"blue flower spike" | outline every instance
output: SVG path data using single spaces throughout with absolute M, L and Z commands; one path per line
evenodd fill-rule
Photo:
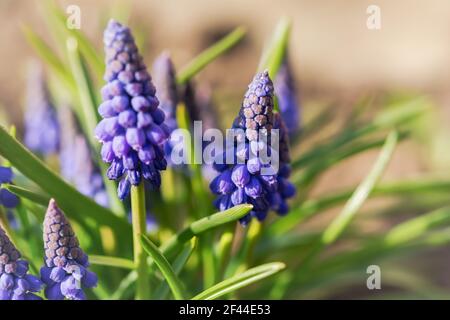
M 24 142 L 29 149 L 44 156 L 48 156 L 54 154 L 58 151 L 60 142 L 60 129 L 57 117 L 56 111 L 50 100 L 49 94 L 46 86 L 42 67 L 37 63 L 31 63 L 28 76 L 24 120 L 24 127 L 25 131 Z
M 58 109 L 60 122 L 64 129 L 61 134 L 61 148 L 59 152 L 61 173 L 65 179 L 72 183 L 81 193 L 93 199 L 99 204 L 108 208 L 109 200 L 106 189 L 104 185 L 100 170 L 92 159 L 92 155 L 90 147 L 86 138 L 81 134 L 73 114 L 69 107 Z
M 55 200 L 51 198 L 44 220 L 44 236 L 45 262 L 40 271 L 42 281 L 46 284 L 45 295 L 49 300 L 86 300 L 83 288 L 92 288 L 96 286 L 98 281 L 96 274 L 88 270 L 89 264 L 88 257 L 79 246 L 78 240 L 68 220 L 63 213 L 58 207 Z
M 298 101 L 298 96 L 296 90 L 296 86 L 290 65 L 285 58 L 278 72 L 274 82 L 275 92 L 278 98 L 278 102 L 281 115 L 288 131 L 289 136 L 292 137 L 301 128 L 301 107 Z
M 21 255 L 9 238 L 4 230 L 0 226 L 0 300 L 41 300 L 41 298 L 35 294 L 42 290 L 43 283 L 38 278 L 28 273 L 29 269 L 29 263 L 25 260 L 21 259 Z
M 11 183 L 13 178 L 13 174 L 12 169 L 8 167 L 0 166 L 0 206 L 1 205 L 8 209 L 15 208 L 19 203 L 19 198 L 8 190 L 4 188 L 1 188 L 2 183 Z
M 242 129 L 246 135 L 237 139 L 244 142 L 244 147 L 240 149 L 234 146 L 232 152 L 236 163 L 230 164 L 223 164 L 215 163 L 215 169 L 221 173 L 210 183 L 210 188 L 218 197 L 215 202 L 216 207 L 222 211 L 243 203 L 249 203 L 253 205 L 253 210 L 241 220 L 241 224 L 247 225 L 253 216 L 261 221 L 265 219 L 270 209 L 274 209 L 282 213 L 286 210 L 285 201 L 290 196 L 279 184 L 280 180 L 284 185 L 285 181 L 284 176 L 288 177 L 288 173 L 266 171 L 271 165 L 260 160 L 259 153 L 251 150 L 271 150 L 270 139 L 272 129 L 281 129 L 280 117 L 273 114 L 273 85 L 267 71 L 256 75 L 247 90 L 240 112 L 233 125 L 233 129 Z M 280 166 L 289 162 L 288 151 L 288 141 L 285 135 L 285 126 L 280 134 Z M 257 157 L 250 157 L 249 153 L 254 153 Z M 264 135 L 267 139 L 259 140 Z M 238 163 L 237 159 L 244 160 Z M 283 191 L 282 196 L 278 194 Z M 261 146 L 265 140 L 265 145 Z
M 176 110 L 179 100 L 177 89 L 175 69 L 169 53 L 167 52 L 162 52 L 155 60 L 153 66 L 153 80 L 157 89 L 156 96 L 160 103 L 160 109 L 164 112 L 165 118 L 164 122 L 167 126 L 171 134 L 178 127 L 176 117 Z M 166 157 L 169 158 L 173 148 L 171 141 L 167 141 L 164 147 Z

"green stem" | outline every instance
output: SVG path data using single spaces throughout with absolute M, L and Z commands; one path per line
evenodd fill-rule
M 145 199 L 145 191 L 143 181 L 137 186 L 132 186 L 131 193 L 132 221 L 133 235 L 134 257 L 135 266 L 137 273 L 137 278 L 136 299 L 149 299 L 148 277 L 146 257 L 146 254 L 139 237 L 146 234 L 146 222 Z
M 225 275 L 226 268 L 230 260 L 234 240 L 235 230 L 235 224 L 231 224 L 226 226 L 224 231 L 220 238 L 218 250 L 218 264 L 217 268 L 218 268 L 217 274 L 221 275 L 222 279 Z

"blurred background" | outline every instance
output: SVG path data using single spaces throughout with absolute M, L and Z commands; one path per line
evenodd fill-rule
M 170 50 L 176 67 L 182 67 L 194 56 L 239 25 L 245 26 L 249 32 L 241 44 L 206 68 L 197 78 L 198 83 L 208 83 L 213 93 L 213 99 L 223 127 L 227 127 L 239 107 L 242 96 L 259 62 L 261 51 L 280 17 L 289 16 L 293 23 L 289 51 L 289 55 L 300 94 L 304 122 L 316 115 L 321 108 L 332 107 L 336 115 L 334 122 L 324 130 L 334 130 L 345 125 L 345 119 L 350 117 L 354 106 L 362 101 L 374 101 L 375 109 L 386 100 L 401 96 L 427 96 L 433 105 L 433 111 L 420 132 L 421 136 L 400 145 L 384 177 L 385 181 L 401 178 L 410 178 L 430 171 L 437 176 L 450 170 L 450 132 L 447 124 L 450 120 L 450 1 L 446 0 L 376 0 L 316 1 L 288 0 L 271 1 L 251 0 L 232 0 L 224 1 L 204 0 L 106 1 L 71 0 L 58 2 L 62 8 L 75 4 L 81 8 L 81 30 L 102 50 L 102 31 L 109 17 L 128 17 L 130 25 L 143 47 L 145 60 L 149 66 L 162 50 Z M 26 42 L 20 26 L 26 24 L 51 43 L 52 39 L 45 31 L 46 26 L 39 0 L 0 0 L 1 38 L 0 55 L 0 104 L 12 123 L 16 123 L 20 133 L 26 78 L 26 61 L 36 55 Z M 366 175 L 378 152 L 374 150 L 358 155 L 326 172 L 312 190 L 312 195 L 355 185 Z M 450 277 L 447 271 L 450 265 L 450 248 L 441 249 L 413 262 L 438 284 L 450 286 Z M 381 30 L 369 30 L 366 25 L 368 6 L 374 4 L 381 8 Z M 337 297 L 358 297 L 365 288 L 361 286 Z M 314 146 L 315 140 L 311 139 L 302 148 Z M 369 227 L 377 229 L 386 227 L 388 223 Z
M 142 40 L 145 47 L 145 59 L 148 64 L 163 50 L 168 49 L 171 53 L 176 66 L 181 67 L 202 50 L 238 25 L 245 25 L 249 33 L 242 44 L 199 74 L 200 81 L 208 82 L 214 90 L 215 95 L 224 96 L 238 108 L 240 98 L 257 66 L 262 48 L 280 17 L 288 16 L 294 21 L 289 51 L 292 66 L 295 71 L 298 86 L 301 91 L 303 104 L 308 105 L 308 101 L 323 103 L 333 102 L 337 112 L 345 113 L 353 104 L 364 96 L 380 94 L 384 92 L 419 93 L 431 96 L 439 107 L 440 120 L 450 119 L 450 112 L 445 109 L 450 103 L 450 2 L 445 0 L 422 1 L 418 0 L 380 1 L 350 0 L 344 2 L 287 0 L 275 1 L 240 0 L 220 1 L 198 0 L 185 1 L 101 0 L 94 2 L 86 0 L 56 1 L 64 8 L 73 3 L 81 8 L 81 29 L 101 49 L 102 30 L 110 16 L 129 17 L 130 24 Z M 0 101 L 15 122 L 21 119 L 22 96 L 25 86 L 26 64 L 22 62 L 34 56 L 21 31 L 21 24 L 31 25 L 45 39 L 51 40 L 45 32 L 45 22 L 39 0 L 0 0 L 0 16 L 2 23 L 0 37 L 4 44 L 0 49 L 0 82 Z M 366 25 L 367 7 L 373 3 L 381 8 L 381 30 L 369 30 Z M 397 170 L 410 172 L 410 166 L 403 163 Z M 219 108 L 225 108 L 224 99 L 217 98 Z M 304 109 L 305 117 L 315 110 Z

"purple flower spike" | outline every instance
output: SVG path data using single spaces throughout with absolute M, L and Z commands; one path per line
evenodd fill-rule
M 273 106 L 273 86 L 267 72 L 264 72 L 255 76 L 245 95 L 243 103 L 238 116 L 234 122 L 233 129 L 241 129 L 245 131 L 245 135 L 240 136 L 244 144 L 233 148 L 234 157 L 245 160 L 245 163 L 241 164 L 214 165 L 214 168 L 221 173 L 211 181 L 210 188 L 213 193 L 220 195 L 215 203 L 216 207 L 222 211 L 243 203 L 248 203 L 253 205 L 253 210 L 240 221 L 242 225 L 247 225 L 253 216 L 260 220 L 265 218 L 270 208 L 270 202 L 271 194 L 277 191 L 277 175 L 262 175 L 261 170 L 262 165 L 257 157 L 250 157 L 250 145 L 257 142 L 258 134 L 262 132 L 269 136 L 274 123 Z
M 44 266 L 40 270 L 42 281 L 46 284 L 45 295 L 49 300 L 61 300 L 65 299 L 74 300 L 82 300 L 86 299 L 83 288 L 94 288 L 97 284 L 97 276 L 86 268 L 89 266 L 88 257 L 79 246 L 78 240 L 69 222 L 63 213 L 58 207 L 54 199 L 51 199 L 44 220 L 44 238 L 45 260 Z
M 246 93 L 238 116 L 233 123 L 233 129 L 243 129 L 245 133 L 236 139 L 242 143 L 232 149 L 234 157 L 245 160 L 245 163 L 221 164 L 214 164 L 214 168 L 219 171 L 219 175 L 213 179 L 210 185 L 211 191 L 219 196 L 215 202 L 216 207 L 222 211 L 243 203 L 253 204 L 253 210 L 240 221 L 243 226 L 247 225 L 253 217 L 259 220 L 264 220 L 271 209 L 282 215 L 287 213 L 289 208 L 286 201 L 295 194 L 295 188 L 288 180 L 290 172 L 289 164 L 290 160 L 288 131 L 280 114 L 273 112 L 273 85 L 266 71 L 255 76 Z M 259 140 L 261 134 L 266 135 L 268 139 L 273 136 L 272 129 L 278 129 L 279 147 L 278 151 L 279 171 L 270 175 L 262 170 L 269 166 L 259 156 L 261 150 L 273 151 L 269 141 Z
M 0 226 L 0 300 L 38 300 L 42 299 L 33 293 L 41 291 L 43 284 L 38 278 L 32 275 L 28 274 L 29 267 L 27 261 L 21 259 L 21 255 L 10 240 L 3 229 Z
M 1 188 L 1 184 L 4 183 L 11 183 L 13 178 L 13 173 L 11 168 L 7 167 L 0 166 L 0 205 L 4 206 L 6 208 L 12 208 L 16 207 L 19 203 L 19 198 L 8 190 L 3 188 Z
M 290 174 L 290 168 L 289 139 L 288 130 L 281 114 L 277 113 L 274 116 L 274 128 L 279 130 L 279 152 L 280 166 L 277 178 L 276 185 L 277 189 L 275 194 L 272 195 L 271 207 L 280 215 L 284 215 L 288 212 L 289 208 L 286 201 L 295 195 L 296 189 L 294 185 L 288 181 Z
M 179 100 L 176 83 L 175 74 L 175 69 L 169 54 L 168 52 L 164 52 L 155 59 L 153 66 L 153 79 L 155 84 L 158 89 L 156 95 L 160 103 L 160 107 L 163 112 L 162 116 L 165 116 L 164 121 L 168 128 L 168 134 L 172 133 L 178 127 L 176 119 L 176 110 Z M 164 146 L 164 150 L 167 158 L 169 159 L 174 146 L 172 141 L 167 141 Z M 156 113 L 153 113 L 152 117 L 162 117 Z
M 110 164 L 107 177 L 113 180 L 119 180 L 118 193 L 119 198 L 123 200 L 128 196 L 131 185 L 138 185 L 143 178 L 150 181 L 151 185 L 159 185 L 160 178 L 159 174 L 149 174 L 147 166 L 151 165 L 158 170 L 163 170 L 164 159 L 163 146 L 168 137 L 165 125 L 164 113 L 158 107 L 159 103 L 154 86 L 136 46 L 130 29 L 111 19 L 104 33 L 104 40 L 106 59 L 106 69 L 104 78 L 107 82 L 102 91 L 103 102 L 99 107 L 99 112 L 104 119 L 98 125 L 95 131 L 96 138 L 103 144 L 102 157 L 105 162 Z
M 56 153 L 59 148 L 59 137 L 60 129 L 58 124 L 56 111 L 50 101 L 44 79 L 42 67 L 36 63 L 31 63 L 27 83 L 27 89 L 25 109 L 24 119 L 25 133 L 24 139 L 25 145 L 33 151 L 45 156 Z
M 182 92 L 182 97 L 189 115 L 190 121 L 201 121 L 202 125 L 203 133 L 209 129 L 213 129 L 220 128 L 218 117 L 214 103 L 211 87 L 207 84 L 203 83 L 194 85 L 192 82 L 188 82 Z M 212 165 L 204 163 L 202 167 L 202 174 L 205 179 L 210 182 L 214 179 L 217 174 Z M 207 148 L 208 142 L 203 142 L 203 148 Z
M 3 183 L 9 183 L 12 181 L 13 175 L 12 169 L 8 167 L 4 167 L 0 166 L 0 184 Z
M 286 125 L 288 133 L 291 137 L 299 130 L 301 121 L 300 112 L 301 111 L 297 95 L 295 88 L 295 82 L 293 78 L 292 71 L 288 62 L 286 58 L 285 58 L 277 74 L 274 84 L 275 88 L 275 92 L 277 96 L 281 115 Z
M 62 176 L 73 184 L 80 192 L 92 198 L 100 205 L 108 207 L 109 201 L 99 168 L 93 162 L 90 148 L 86 139 L 80 132 L 73 114 L 68 107 L 63 107 L 58 110 L 59 114 L 59 119 L 64 129 L 61 133 L 60 163 Z M 112 142 L 109 141 L 104 143 L 101 152 L 102 159 L 106 162 L 111 162 L 114 158 L 114 154 L 112 150 Z

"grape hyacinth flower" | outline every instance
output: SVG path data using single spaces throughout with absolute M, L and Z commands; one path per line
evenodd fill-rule
M 12 169 L 8 167 L 0 166 L 0 204 L 6 208 L 10 209 L 16 207 L 19 203 L 19 198 L 8 190 L 4 188 L 1 188 L 2 183 L 11 183 L 13 178 L 13 174 Z
M 262 134 L 269 137 L 274 124 L 273 105 L 273 85 L 266 71 L 255 76 L 246 93 L 238 117 L 234 120 L 233 128 L 244 130 L 246 136 L 237 138 L 245 142 L 245 147 L 241 149 L 233 147 L 234 162 L 237 158 L 245 160 L 235 164 L 221 164 L 217 161 L 213 164 L 220 173 L 210 184 L 210 190 L 219 196 L 215 202 L 216 207 L 222 211 L 243 203 L 249 203 L 253 205 L 253 210 L 241 220 L 241 224 L 246 225 L 254 216 L 259 220 L 264 220 L 272 206 L 270 194 L 278 191 L 278 178 L 276 173 L 263 174 L 262 170 L 269 164 L 264 164 L 259 157 L 249 157 L 250 152 L 255 146 L 259 148 L 261 141 L 257 140 Z
M 53 154 L 57 152 L 59 147 L 59 136 L 60 130 L 55 109 L 51 103 L 44 79 L 42 67 L 36 63 L 31 63 L 28 77 L 24 119 L 24 126 L 25 131 L 24 142 L 27 147 L 33 151 L 45 156 Z
M 76 155 L 75 163 L 75 167 L 77 171 L 73 181 L 78 191 L 92 198 L 99 204 L 105 207 L 108 207 L 109 203 L 108 195 L 106 190 L 100 170 L 93 162 L 91 156 L 90 148 L 84 136 L 78 135 L 74 142 L 74 151 Z
M 41 281 L 35 276 L 28 274 L 29 266 L 26 260 L 21 259 L 21 254 L 7 236 L 5 231 L 0 227 L 0 300 L 41 300 L 41 298 L 34 293 L 41 291 L 43 285 Z
M 277 192 L 273 193 L 270 193 L 270 198 L 271 208 L 280 215 L 284 215 L 288 213 L 289 208 L 286 200 L 294 196 L 296 192 L 296 188 L 288 179 L 291 173 L 289 147 L 289 139 L 288 130 L 280 113 L 274 113 L 274 129 L 279 129 L 279 165 L 280 165 L 277 177 Z
M 160 107 L 165 115 L 165 123 L 171 133 L 178 128 L 176 117 L 176 109 L 179 101 L 178 96 L 176 82 L 176 76 L 174 66 L 168 52 L 164 52 L 155 59 L 153 66 L 153 80 L 157 89 L 156 96 L 160 103 Z M 170 155 L 174 146 L 169 139 L 164 146 L 165 153 L 167 159 L 170 159 Z
M 80 132 L 74 116 L 69 107 L 59 109 L 59 119 L 64 129 L 61 134 L 61 149 L 59 154 L 62 174 L 67 181 L 73 183 L 77 190 L 95 200 L 100 205 L 107 207 L 109 203 L 108 197 L 99 168 L 93 163 L 90 148 L 86 139 Z
M 65 299 L 76 300 L 85 300 L 86 298 L 82 288 L 94 288 L 97 284 L 97 275 L 87 269 L 89 265 L 88 257 L 79 246 L 78 240 L 68 220 L 63 213 L 58 207 L 54 199 L 51 199 L 44 220 L 44 235 L 45 263 L 40 271 L 42 281 L 46 284 L 45 295 L 49 300 L 61 300 Z
M 282 118 L 287 127 L 288 133 L 291 137 L 299 130 L 301 118 L 300 115 L 300 106 L 298 103 L 298 99 L 295 87 L 295 83 L 291 68 L 286 58 L 285 58 L 278 72 L 274 82 L 275 92 L 278 99 L 278 103 Z
M 209 85 L 205 84 L 195 85 L 191 82 L 188 82 L 185 87 L 183 91 L 183 100 L 185 104 L 191 121 L 202 121 L 202 126 L 203 132 L 211 128 L 218 128 L 218 121 L 214 106 L 212 102 L 212 91 Z
M 104 39 L 106 58 L 106 71 L 104 77 L 107 83 L 102 89 L 102 96 L 103 100 L 98 110 L 103 119 L 97 126 L 95 132 L 96 137 L 102 144 L 101 154 L 103 161 L 110 164 L 107 174 L 110 180 L 119 180 L 118 193 L 119 198 L 123 200 L 128 196 L 132 185 L 138 186 L 142 178 L 148 181 L 153 188 L 159 188 L 161 181 L 160 170 L 165 170 L 167 165 L 164 155 L 163 146 L 170 134 L 169 128 L 164 124 L 165 114 L 158 106 L 159 102 L 155 95 L 156 91 L 142 58 L 139 54 L 132 35 L 130 29 L 111 19 L 104 33 Z
M 201 121 L 203 134 L 206 130 L 219 128 L 218 119 L 212 100 L 212 89 L 206 84 L 195 85 L 191 82 L 188 82 L 183 91 L 183 99 L 191 121 Z M 211 164 L 204 163 L 202 166 L 202 175 L 209 183 L 217 176 L 217 172 Z M 203 151 L 210 142 L 204 141 L 202 146 Z

